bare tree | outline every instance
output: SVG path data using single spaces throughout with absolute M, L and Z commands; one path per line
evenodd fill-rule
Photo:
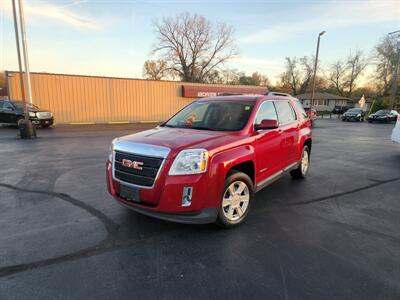
M 164 60 L 158 59 L 160 60 L 149 60 L 145 61 L 143 68 L 143 74 L 144 78 L 148 79 L 157 80 L 165 79 L 169 74 L 167 66 L 167 62 Z
M 158 42 L 152 52 L 160 54 L 167 63 L 169 69 L 175 71 L 183 81 L 196 82 L 202 82 L 207 81 L 207 77 L 215 70 L 220 70 L 224 63 L 228 61 L 238 54 L 233 35 L 234 31 L 233 28 L 221 22 L 213 27 L 213 24 L 202 16 L 198 15 L 192 15 L 188 13 L 183 13 L 174 17 L 170 17 L 154 22 L 154 27 Z
M 375 46 L 375 65 L 376 67 L 375 72 L 374 79 L 377 84 L 378 93 L 381 95 L 386 95 L 389 93 L 392 82 L 392 76 L 396 63 L 396 53 L 395 40 L 387 36 L 382 39 L 380 43 Z
M 347 59 L 348 79 L 348 87 L 347 98 L 351 98 L 353 92 L 356 86 L 356 82 L 357 80 L 362 74 L 367 66 L 367 63 L 363 55 L 362 51 L 358 50 L 353 54 L 350 53 Z
M 236 69 L 230 69 L 229 68 L 222 70 L 220 73 L 220 82 L 217 83 L 236 85 L 237 83 L 238 85 L 241 75 L 241 73 Z
M 295 95 L 305 93 L 309 90 L 312 80 L 313 72 L 314 58 L 304 57 L 298 59 L 295 57 L 291 58 L 286 56 L 286 70 L 281 76 L 281 88 L 285 90 L 290 89 L 291 93 Z
M 351 98 L 356 87 L 357 82 L 367 67 L 367 63 L 363 53 L 359 49 L 355 52 L 349 54 L 345 62 L 339 60 L 332 64 L 326 76 L 331 85 L 341 96 L 345 96 Z
M 333 64 L 331 66 L 328 75 L 326 76 L 328 80 L 333 86 L 336 90 L 341 96 L 345 96 L 346 80 L 346 67 L 345 62 L 344 64 L 342 60 L 338 60 Z

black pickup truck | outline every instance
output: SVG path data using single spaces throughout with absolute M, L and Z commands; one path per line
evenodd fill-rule
M 17 125 L 19 121 L 24 118 L 24 106 L 23 102 L 19 101 L 7 100 L 0 100 L 0 123 L 13 125 Z M 49 127 L 53 125 L 54 121 L 53 115 L 50 111 L 41 109 L 33 104 L 28 104 L 28 109 L 29 117 L 33 124 L 38 126 L 45 127 Z

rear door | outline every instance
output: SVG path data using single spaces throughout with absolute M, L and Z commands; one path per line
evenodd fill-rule
M 3 112 L 3 110 L 4 100 L 0 100 L 0 123 L 6 123 L 5 120 L 5 116 Z
M 256 143 L 255 147 L 256 161 L 256 181 L 259 182 L 267 178 L 283 168 L 285 162 L 281 153 L 281 131 L 278 129 L 270 129 L 266 130 L 258 130 L 256 133 Z M 278 120 L 274 104 L 272 100 L 267 100 L 261 104 L 256 115 L 254 124 L 260 124 L 263 119 L 269 119 Z
M 285 167 L 293 163 L 297 160 L 297 144 L 299 137 L 299 123 L 297 117 L 293 108 L 289 100 L 276 100 L 274 102 L 280 126 L 279 127 L 282 136 L 280 148 L 283 158 Z
M 16 123 L 17 121 L 17 112 L 14 106 L 8 101 L 4 101 L 2 113 L 2 122 L 7 123 Z

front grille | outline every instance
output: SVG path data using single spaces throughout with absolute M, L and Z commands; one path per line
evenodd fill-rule
M 118 151 L 115 151 L 114 170 L 114 174 L 115 178 L 128 183 L 148 187 L 152 187 L 153 185 L 160 167 L 163 161 L 163 158 L 158 158 L 126 153 Z M 129 168 L 122 165 L 122 160 L 124 159 L 144 163 L 141 165 L 142 169 L 141 170 L 137 169 Z

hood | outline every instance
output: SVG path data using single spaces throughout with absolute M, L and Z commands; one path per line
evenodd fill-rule
M 36 112 L 34 113 L 41 112 L 50 112 L 50 110 L 43 109 L 31 107 L 28 107 L 28 112 Z M 23 108 L 19 109 L 16 110 L 19 112 L 23 112 Z
M 211 150 L 225 144 L 225 145 L 238 139 L 239 135 L 238 133 L 216 131 L 212 131 L 191 129 L 177 128 L 158 127 L 153 129 L 126 136 L 116 139 L 116 144 L 120 141 L 125 143 L 127 142 L 148 144 L 158 146 L 167 147 L 176 152 L 188 148 L 204 148 L 208 150 Z
M 345 112 L 344 115 L 355 116 L 361 114 L 361 112 Z

